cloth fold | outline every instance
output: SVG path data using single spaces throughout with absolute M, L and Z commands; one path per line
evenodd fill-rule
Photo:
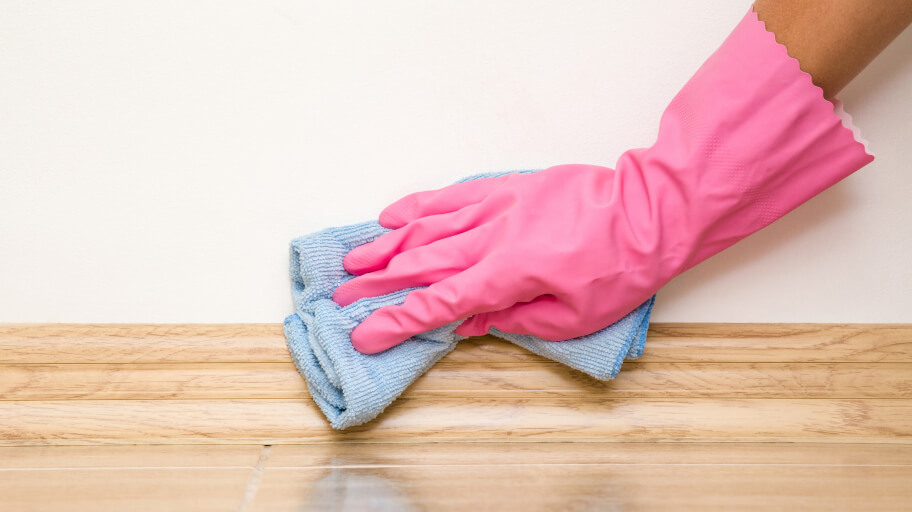
M 419 288 L 409 288 L 379 297 L 363 298 L 343 308 L 331 300 L 333 291 L 344 282 L 355 277 L 344 270 L 342 263 L 344 256 L 354 248 L 374 240 L 390 230 L 373 221 L 345 226 L 329 228 L 293 239 L 290 244 L 290 273 L 295 311 L 284 320 L 284 332 L 290 353 L 314 400 L 334 429 L 343 429 L 365 423 L 376 417 L 413 382 L 465 338 L 452 332 L 461 321 L 452 323 L 414 337 L 386 351 L 370 355 L 361 354 L 353 348 L 350 337 L 352 330 L 372 312 L 384 306 L 402 303 L 409 292 Z M 636 359 L 643 354 L 650 314 L 655 300 L 653 296 L 617 322 L 594 333 L 560 342 L 548 341 L 534 336 L 505 333 L 493 327 L 490 334 L 507 340 L 532 352 L 574 368 L 600 380 L 609 380 L 616 377 L 624 360 Z M 539 170 L 528 170 L 482 173 L 463 178 L 458 182 L 516 172 L 527 173 Z

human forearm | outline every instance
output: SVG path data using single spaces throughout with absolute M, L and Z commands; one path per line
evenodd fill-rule
M 912 22 L 912 0 L 756 0 L 752 6 L 758 17 L 775 36 L 777 41 L 786 46 L 789 54 L 799 61 L 802 69 L 811 75 L 814 83 L 822 88 L 827 99 L 831 98 L 841 90 L 859 73 L 894 39 Z
M 385 350 L 412 336 L 466 318 L 453 332 L 463 337 L 487 333 L 493 326 L 505 333 L 531 334 L 553 342 L 583 336 L 618 321 L 680 273 L 778 219 L 813 196 L 873 160 L 807 75 L 751 10 L 675 96 L 661 117 L 656 143 L 647 148 L 634 148 L 622 154 L 614 168 L 580 164 L 557 165 L 536 173 L 513 174 L 410 195 L 386 208 L 379 222 L 393 231 L 348 253 L 342 265 L 358 277 L 339 286 L 332 297 L 342 308 L 361 299 L 415 286 L 403 304 L 377 310 L 351 332 L 354 347 L 366 354 Z

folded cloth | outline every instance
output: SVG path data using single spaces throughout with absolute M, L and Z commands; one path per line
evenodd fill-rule
M 352 225 L 331 228 L 293 239 L 290 245 L 290 273 L 295 312 L 283 321 L 286 340 L 295 365 L 305 380 L 310 394 L 333 428 L 343 429 L 365 423 L 376 417 L 412 383 L 438 360 L 455 348 L 459 341 L 467 338 L 453 333 L 459 321 L 418 335 L 386 351 L 370 355 L 362 354 L 353 348 L 350 337 L 352 330 L 376 309 L 403 302 L 408 293 L 418 288 L 404 289 L 384 296 L 363 298 L 342 308 L 332 300 L 333 291 L 344 282 L 355 277 L 344 270 L 342 262 L 345 255 L 354 248 L 374 240 L 390 230 L 381 226 L 376 220 Z M 653 296 L 617 322 L 594 333 L 564 341 L 549 341 L 530 335 L 518 335 L 491 329 L 490 334 L 507 340 L 532 352 L 579 370 L 599 380 L 609 380 L 616 377 L 623 361 L 640 357 L 644 349 L 649 318 L 655 300 Z M 474 174 L 458 181 L 498 176 L 512 172 L 530 173 L 538 169 Z

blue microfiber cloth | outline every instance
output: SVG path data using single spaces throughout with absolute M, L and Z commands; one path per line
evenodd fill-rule
M 334 429 L 343 429 L 365 423 L 376 417 L 414 381 L 437 361 L 456 347 L 457 342 L 466 338 L 453 332 L 461 320 L 419 335 L 381 353 L 366 355 L 355 351 L 350 340 L 351 331 L 372 312 L 384 306 L 402 303 L 408 293 L 418 288 L 404 289 L 384 296 L 363 298 L 343 308 L 331 300 L 332 294 L 339 285 L 355 277 L 343 269 L 343 257 L 354 248 L 376 239 L 390 230 L 373 221 L 331 228 L 293 239 L 290 245 L 290 271 L 295 312 L 283 321 L 286 340 L 295 365 L 306 381 L 309 392 Z M 548 341 L 534 336 L 505 333 L 493 327 L 490 334 L 510 341 L 532 352 L 582 371 L 599 380 L 608 380 L 616 377 L 624 359 L 636 359 L 643 354 L 650 313 L 655 300 L 653 296 L 617 322 L 595 333 L 560 342 Z M 458 181 L 498 176 L 512 172 L 529 173 L 539 170 L 524 170 L 474 174 Z

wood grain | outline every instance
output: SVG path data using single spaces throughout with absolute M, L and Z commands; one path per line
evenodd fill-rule
M 643 362 L 912 362 L 912 325 L 906 324 L 740 324 L 736 323 L 692 324 L 652 323 L 649 328 L 645 353 L 638 361 Z M 465 347 L 446 356 L 449 361 L 484 361 L 499 362 L 536 359 L 519 347 L 490 336 L 485 336 L 460 342 Z
M 0 444 L 72 444 L 79 441 L 146 443 L 175 442 L 258 442 L 269 444 L 308 441 L 337 441 L 345 439 L 390 439 L 431 441 L 449 439 L 602 440 L 715 440 L 867 442 L 912 442 L 912 401 L 904 399 L 784 399 L 646 398 L 632 399 L 542 398 L 528 399 L 466 397 L 447 399 L 400 399 L 375 421 L 341 432 L 331 430 L 312 402 L 301 400 L 179 400 L 157 401 L 131 400 L 28 401 L 0 403 Z
M 833 398 L 912 398 L 912 363 L 650 363 L 628 362 L 615 380 L 600 381 L 558 363 L 542 360 L 506 363 L 441 361 L 407 389 L 402 397 L 457 396 L 476 397 L 632 397 Z M 0 365 L 0 400 L 129 399 L 309 398 L 305 384 L 292 363 L 218 363 L 78 364 L 54 364 Z
M 381 442 L 293 444 L 272 446 L 267 467 L 354 467 L 452 465 L 459 466 L 471 465 L 500 466 L 558 464 L 745 464 L 812 465 L 912 465 L 912 444 L 843 443 L 835 447 L 830 443 L 811 442 L 791 443 L 767 442 L 695 442 L 685 443 L 663 442 L 626 442 L 620 443 L 559 441 L 534 443 L 505 441 L 473 442 L 416 442 L 389 443 Z
M 868 510 L 899 510 L 908 502 L 910 488 L 903 483 L 912 468 L 912 445 L 853 444 L 799 443 L 658 443 L 553 442 L 541 443 L 493 442 L 379 443 L 330 443 L 273 446 L 267 458 L 259 446 L 77 446 L 0 448 L 0 496 L 7 510 L 302 510 L 373 509 L 390 510 L 459 509 L 534 510 L 609 508 L 641 510 L 715 509 Z M 256 464 L 262 464 L 262 479 L 252 478 Z
M 4 510 L 334 510 L 343 507 L 401 510 L 816 510 L 903 510 L 912 495 L 912 325 L 766 324 L 652 324 L 643 358 L 626 362 L 616 380 L 604 383 L 491 336 L 468 339 L 422 376 L 375 421 L 341 432 L 332 430 L 310 397 L 289 356 L 280 324 L 232 324 L 226 325 L 0 324 L 0 497 Z
M 371 468 L 267 468 L 252 507 L 255 511 L 331 510 L 342 502 L 353 509 L 392 510 L 477 510 L 520 511 L 589 510 L 790 510 L 826 511 L 901 510 L 912 500 L 912 466 L 682 465 L 591 465 L 529 465 L 506 468 L 499 466 L 414 466 Z
M 291 362 L 285 363 L 210 363 L 88 364 L 0 365 L 0 400 L 120 399 L 161 399 L 256 398 L 310 398 L 304 381 Z
M 13 469 L 74 469 L 127 467 L 132 468 L 217 468 L 221 467 L 252 468 L 256 465 L 262 449 L 257 445 L 160 445 L 80 446 L 32 446 L 0 447 L 0 470 Z
M 281 324 L 0 324 L 0 363 L 163 363 L 186 362 L 290 362 Z M 640 362 L 912 362 L 912 325 L 880 324 L 653 324 L 649 330 L 646 352 Z M 460 349 L 446 356 L 449 361 L 476 361 L 501 362 L 539 360 L 538 356 L 490 335 L 462 341 Z
M 0 363 L 169 363 L 194 362 L 291 362 L 285 342 L 281 324 L 0 324 Z

